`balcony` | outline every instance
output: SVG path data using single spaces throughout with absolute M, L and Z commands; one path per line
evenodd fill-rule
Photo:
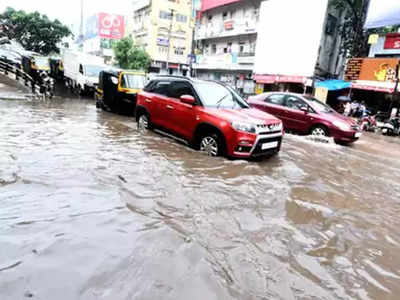
M 199 40 L 213 38 L 229 37 L 233 36 L 249 34 L 256 33 L 257 31 L 257 22 L 252 19 L 248 19 L 239 21 L 233 20 L 226 20 L 223 22 L 216 22 L 207 24 L 203 24 L 195 28 L 195 37 L 194 35 L 195 40 Z

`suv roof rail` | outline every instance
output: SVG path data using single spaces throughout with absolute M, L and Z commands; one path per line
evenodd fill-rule
M 155 75 L 154 78 L 171 78 L 184 79 L 189 81 L 193 79 L 192 78 L 184 76 L 176 75 Z

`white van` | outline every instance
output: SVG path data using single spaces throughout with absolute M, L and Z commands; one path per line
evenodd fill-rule
M 98 85 L 99 77 L 99 73 L 103 70 L 109 68 L 104 63 L 104 59 L 100 57 L 76 51 L 66 51 L 62 56 L 62 63 L 64 71 L 64 78 L 66 86 L 79 92 L 79 94 L 85 94 L 91 92 L 95 90 L 95 86 Z

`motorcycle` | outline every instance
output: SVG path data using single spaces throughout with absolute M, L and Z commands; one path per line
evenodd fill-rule
M 384 124 L 382 128 L 382 134 L 384 135 L 388 135 L 393 136 L 400 135 L 400 122 L 399 117 L 394 117 L 396 118 L 393 118 L 389 121 Z
M 365 115 L 360 121 L 360 126 L 361 130 L 371 132 L 375 132 L 375 131 L 377 127 L 377 123 L 374 115 Z

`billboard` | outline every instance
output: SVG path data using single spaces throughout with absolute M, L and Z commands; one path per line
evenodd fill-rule
M 115 39 L 119 39 L 123 38 L 124 34 L 125 25 L 124 20 L 124 16 L 105 13 L 99 13 L 98 17 L 99 33 L 99 37 L 102 38 Z
M 363 80 L 364 81 L 369 81 L 388 82 L 395 83 L 397 80 L 396 73 L 397 75 L 397 67 L 399 63 L 399 58 L 352 58 L 348 63 L 346 71 L 345 79 L 351 81 Z
M 254 73 L 259 74 L 282 75 L 293 77 L 308 77 L 313 76 L 318 56 L 318 52 L 321 40 L 326 13 L 328 0 L 309 0 L 305 1 L 291 0 L 271 0 L 261 2 L 260 15 L 258 27 L 258 35 L 255 58 L 255 68 Z M 313 17 L 305 17 L 311 12 Z
M 394 25 L 400 24 L 400 0 L 370 0 L 370 3 L 367 17 L 365 25 L 365 28 L 369 29 L 370 28 L 375 28 Z

